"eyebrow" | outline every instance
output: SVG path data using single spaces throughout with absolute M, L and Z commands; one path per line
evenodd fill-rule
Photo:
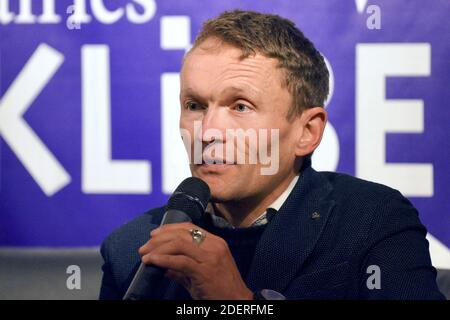
M 195 97 L 195 98 L 199 97 L 199 96 L 194 89 L 193 89 L 189 87 L 184 90 L 180 91 L 180 97 L 188 96 L 189 97 Z
M 257 100 L 255 99 L 257 99 L 259 95 L 258 91 L 247 85 L 237 86 L 238 85 L 233 85 L 231 86 L 226 88 L 220 91 L 220 96 L 230 94 L 228 95 L 235 94 L 242 94 L 249 97 L 251 99 Z M 189 87 L 184 90 L 180 92 L 180 97 L 192 97 L 197 99 L 200 100 L 202 99 L 198 93 L 193 89 L 193 88 Z
M 188 88 L 184 90 L 180 90 L 179 99 L 181 100 L 185 98 L 191 98 L 195 100 L 200 101 L 202 100 L 200 96 L 191 88 Z

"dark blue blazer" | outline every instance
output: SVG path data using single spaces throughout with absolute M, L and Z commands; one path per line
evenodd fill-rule
M 369 182 L 343 174 L 316 171 L 307 165 L 301 172 L 300 178 L 289 197 L 267 226 L 257 246 L 253 260 L 245 281 L 250 290 L 271 289 L 283 294 L 289 299 L 445 299 L 436 286 L 436 271 L 431 265 L 425 227 L 420 222 L 417 211 L 408 200 L 397 191 L 382 185 Z M 100 299 L 122 299 L 140 263 L 138 248 L 148 240 L 150 231 L 158 227 L 164 213 L 164 207 L 151 210 L 115 231 L 104 242 L 100 250 L 104 258 L 102 287 L 100 294 Z M 186 296 L 186 291 L 173 280 L 165 279 L 160 291 L 161 299 L 174 299 Z

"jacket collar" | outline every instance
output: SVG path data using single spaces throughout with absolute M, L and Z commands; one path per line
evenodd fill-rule
M 331 183 L 311 167 L 308 161 L 302 169 L 299 179 L 292 192 L 265 230 L 256 249 L 252 264 L 245 283 L 253 290 L 270 289 L 282 292 L 300 270 L 306 259 L 312 252 L 321 234 L 334 205 L 335 201 L 327 197 L 332 189 Z

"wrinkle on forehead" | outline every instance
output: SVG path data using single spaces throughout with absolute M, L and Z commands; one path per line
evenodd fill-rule
M 182 70 L 182 96 L 188 88 L 183 88 L 183 83 L 191 89 L 197 85 L 194 83 L 190 83 L 190 74 L 195 72 L 197 80 L 199 75 L 203 75 L 207 82 L 208 93 L 211 94 L 216 90 L 223 91 L 221 87 L 222 83 L 231 83 L 235 86 L 250 90 L 248 91 L 254 95 L 258 95 L 267 90 L 275 86 L 282 87 L 282 73 L 278 65 L 278 61 L 273 58 L 269 58 L 259 53 L 241 59 L 242 51 L 235 47 L 226 44 L 219 48 L 214 47 L 214 50 L 205 49 L 201 46 L 194 49 L 185 58 Z

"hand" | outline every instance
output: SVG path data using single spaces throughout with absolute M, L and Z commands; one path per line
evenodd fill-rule
M 227 244 L 223 239 L 205 231 L 191 223 L 178 223 L 164 225 L 152 231 L 150 240 L 138 250 L 143 263 L 155 265 L 167 269 L 166 276 L 175 280 L 186 288 L 193 299 L 235 300 L 240 299 L 253 299 L 253 293 L 246 286 L 240 274 Z M 194 243 L 190 233 L 191 229 L 198 229 L 207 236 L 200 244 Z

